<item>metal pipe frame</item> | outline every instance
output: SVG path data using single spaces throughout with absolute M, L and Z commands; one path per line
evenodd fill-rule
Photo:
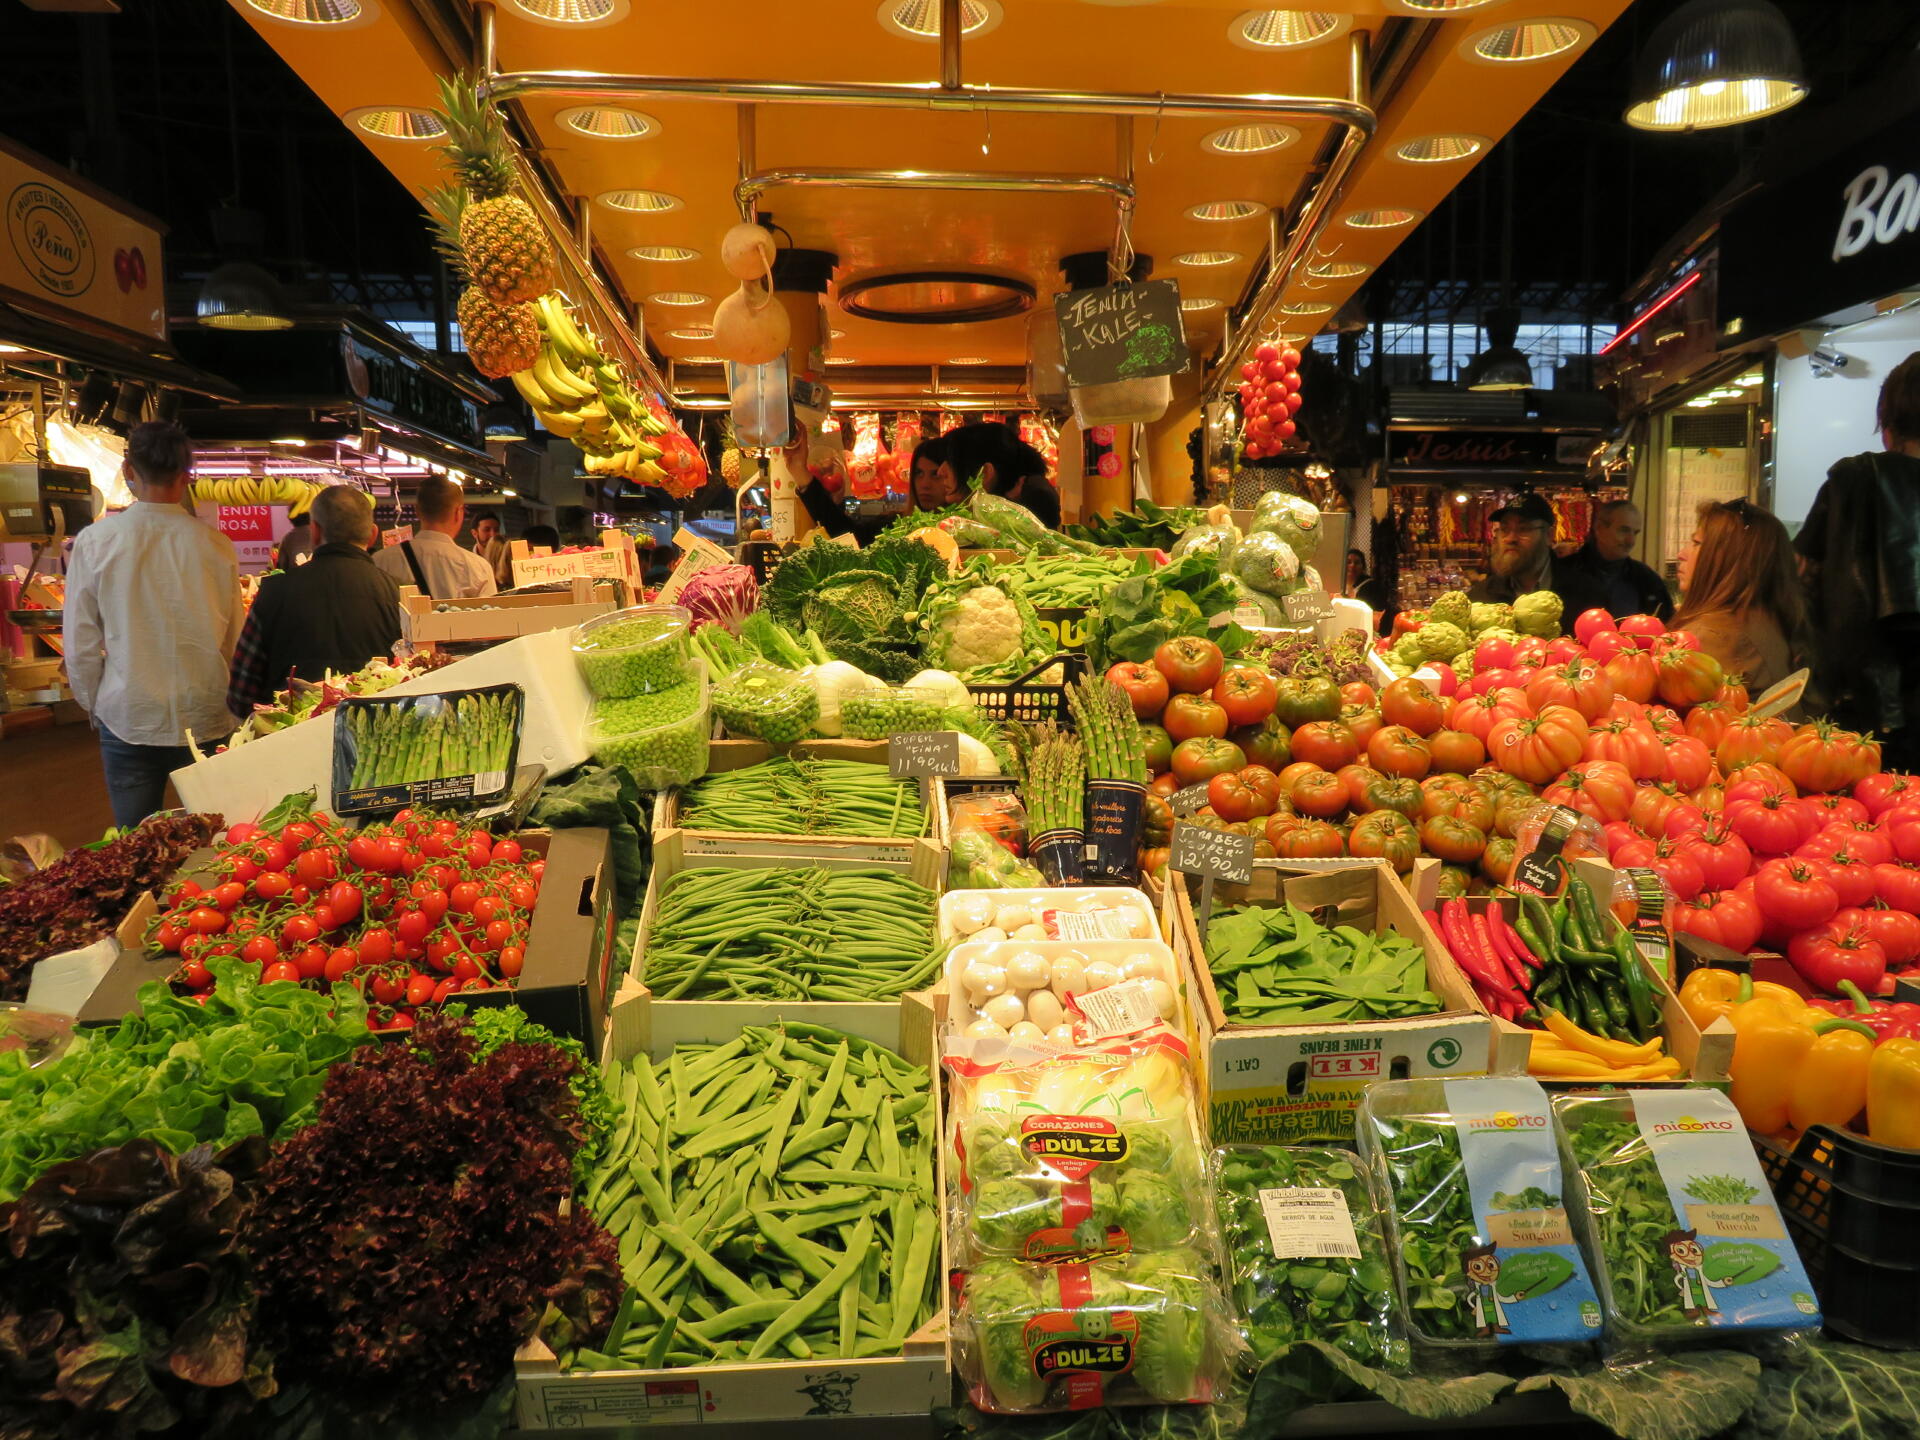
M 763 194 L 776 188 L 842 186 L 849 188 L 1007 192 L 1104 193 L 1130 205 L 1134 195 L 1133 186 L 1124 180 L 1103 175 L 1061 175 L 1036 173 L 899 170 L 852 168 L 798 168 L 767 171 L 741 178 L 733 193 L 744 214 L 748 214 Z

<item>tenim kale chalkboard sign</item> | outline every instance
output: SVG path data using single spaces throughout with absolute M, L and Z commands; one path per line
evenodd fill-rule
M 1172 279 L 1134 284 L 1118 284 L 1060 294 L 1055 301 L 1068 384 L 1081 387 L 1182 373 L 1191 361 L 1184 337 L 1178 283 Z

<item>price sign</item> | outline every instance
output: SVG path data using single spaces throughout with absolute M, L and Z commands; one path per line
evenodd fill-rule
M 1330 598 L 1323 590 L 1311 588 L 1283 597 L 1281 601 L 1285 615 L 1290 623 L 1302 625 L 1333 616 Z
M 1251 836 L 1209 829 L 1195 824 L 1183 824 L 1174 826 L 1168 863 L 1171 869 L 1240 884 L 1248 884 L 1252 881 L 1255 844 Z
M 1168 799 L 1169 806 L 1176 816 L 1190 815 L 1208 803 L 1209 782 L 1201 782 L 1175 791 Z
M 953 731 L 907 732 L 894 735 L 889 740 L 889 773 L 896 778 L 924 776 L 957 776 L 960 769 L 959 735 Z
M 1069 385 L 1083 387 L 1185 372 L 1191 362 L 1184 336 L 1177 281 L 1164 280 L 1137 284 L 1120 284 L 1064 293 L 1054 300 Z

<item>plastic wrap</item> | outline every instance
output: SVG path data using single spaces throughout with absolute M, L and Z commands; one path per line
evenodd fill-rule
M 632 772 L 643 789 L 656 790 L 685 785 L 705 773 L 711 713 L 704 662 L 692 661 L 690 677 L 668 687 L 637 696 L 596 698 L 585 724 L 585 744 L 598 763 L 620 765 Z
M 950 847 L 948 877 L 948 891 L 976 892 L 1043 885 L 1043 877 L 1024 857 L 1027 834 L 1026 809 L 1012 792 L 989 792 L 956 798 L 949 806 Z M 948 929 L 942 937 L 951 941 L 955 933 Z
M 757 738 L 775 745 L 790 745 L 811 733 L 821 714 L 820 699 L 810 679 L 805 675 L 762 662 L 752 662 L 733 672 L 712 689 L 711 705 L 730 735 Z
M 1067 1046 L 1092 1044 L 1112 1036 L 1142 1034 L 1163 1023 L 1184 1030 L 1185 1011 L 1176 962 L 1171 948 L 1155 940 L 1080 940 L 1010 939 L 959 944 L 948 955 L 946 972 L 951 999 L 949 1022 L 978 1036 L 1006 1035 L 1016 1042 Z M 1002 911 L 1024 911 L 1024 907 L 1007 906 Z
M 940 918 L 943 939 L 989 941 L 1009 938 L 1055 940 L 1120 939 L 1152 939 L 1159 929 L 1151 902 L 1140 890 L 1116 887 L 1092 887 L 1076 889 L 1034 888 L 969 895 L 956 887 L 942 899 Z M 953 804 L 955 825 L 960 821 L 962 801 Z
M 597 697 L 627 698 L 669 688 L 688 680 L 692 668 L 691 612 L 677 604 L 632 607 L 588 620 L 574 629 L 572 650 L 584 682 Z
M 870 690 L 844 696 L 840 705 L 841 724 L 846 736 L 867 740 L 885 739 L 897 733 L 932 731 L 948 727 L 941 725 L 946 698 L 937 691 L 925 687 L 889 686 L 882 690 Z

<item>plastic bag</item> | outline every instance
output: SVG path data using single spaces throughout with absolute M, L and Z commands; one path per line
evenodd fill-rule
M 951 887 L 940 908 L 942 939 L 984 942 L 1007 939 L 1038 940 L 1155 939 L 1159 932 L 1153 905 L 1140 890 L 1117 887 L 1092 887 L 1077 889 L 1035 887 L 1012 891 L 990 890 L 985 893 L 954 893 L 961 887 Z M 1012 797 L 982 796 L 969 798 L 985 801 Z M 953 805 L 957 828 L 961 801 Z
M 1033 887 L 1045 884 L 1038 871 L 1025 860 L 1026 812 L 1018 797 L 1009 791 L 956 797 L 949 805 L 950 850 L 948 884 L 949 891 Z
M 1597 821 L 1572 808 L 1539 802 L 1523 812 L 1515 827 L 1515 860 L 1507 887 L 1555 899 L 1565 890 L 1571 873 L 1570 862 L 1582 858 L 1606 860 L 1608 855 L 1603 832 Z
M 808 676 L 762 662 L 754 662 L 739 668 L 712 689 L 711 705 L 730 735 L 763 739 L 772 745 L 789 745 L 809 735 L 822 714 L 819 696 Z
M 1333 1345 L 1364 1365 L 1404 1370 L 1410 1357 L 1377 1204 L 1366 1171 L 1352 1152 L 1334 1149 L 1235 1144 L 1214 1150 L 1211 1165 L 1216 1215 L 1228 1261 L 1227 1280 L 1256 1362 L 1299 1340 L 1314 1339 Z
M 1055 940 L 1026 938 L 971 941 L 954 947 L 945 964 L 952 998 L 949 1021 L 977 1037 L 1005 1037 L 1020 1044 L 1089 1045 L 1115 1035 L 1140 1035 L 1166 1023 L 1180 1028 L 1185 1020 L 1177 964 L 1170 948 L 1157 939 Z M 978 934 L 1004 933 L 997 925 Z M 1025 925 L 1022 930 L 1044 929 L 1038 925 Z
M 1361 1149 L 1387 1201 L 1388 1235 L 1410 1332 L 1417 1341 L 1437 1347 L 1489 1352 L 1502 1344 L 1577 1343 L 1598 1339 L 1602 1311 L 1569 1220 L 1547 1097 L 1539 1084 L 1521 1076 L 1464 1080 L 1379 1082 L 1366 1089 L 1357 1126 Z
M 1813 1331 L 1820 1325 L 1819 1305 L 1737 1111 L 1728 1096 L 1708 1088 L 1675 1087 L 1604 1095 L 1555 1097 L 1553 1107 L 1574 1192 L 1570 1209 L 1596 1263 L 1610 1340 L 1664 1351 L 1689 1342 L 1723 1346 L 1732 1332 Z
M 1004 1261 L 981 1264 L 964 1277 L 957 1320 L 961 1369 L 976 1407 L 1003 1414 L 1089 1408 L 1106 1405 L 1197 1403 L 1211 1400 L 1225 1385 L 1227 1358 L 1209 1317 L 1225 1307 L 1205 1255 L 1195 1250 L 1170 1250 L 1109 1257 L 1085 1263 L 1040 1267 Z
M 695 661 L 690 678 L 670 687 L 631 697 L 602 697 L 595 700 L 584 727 L 586 746 L 597 763 L 622 766 L 632 773 L 643 790 L 658 790 L 684 785 L 706 773 L 710 717 L 710 706 L 704 662 Z

